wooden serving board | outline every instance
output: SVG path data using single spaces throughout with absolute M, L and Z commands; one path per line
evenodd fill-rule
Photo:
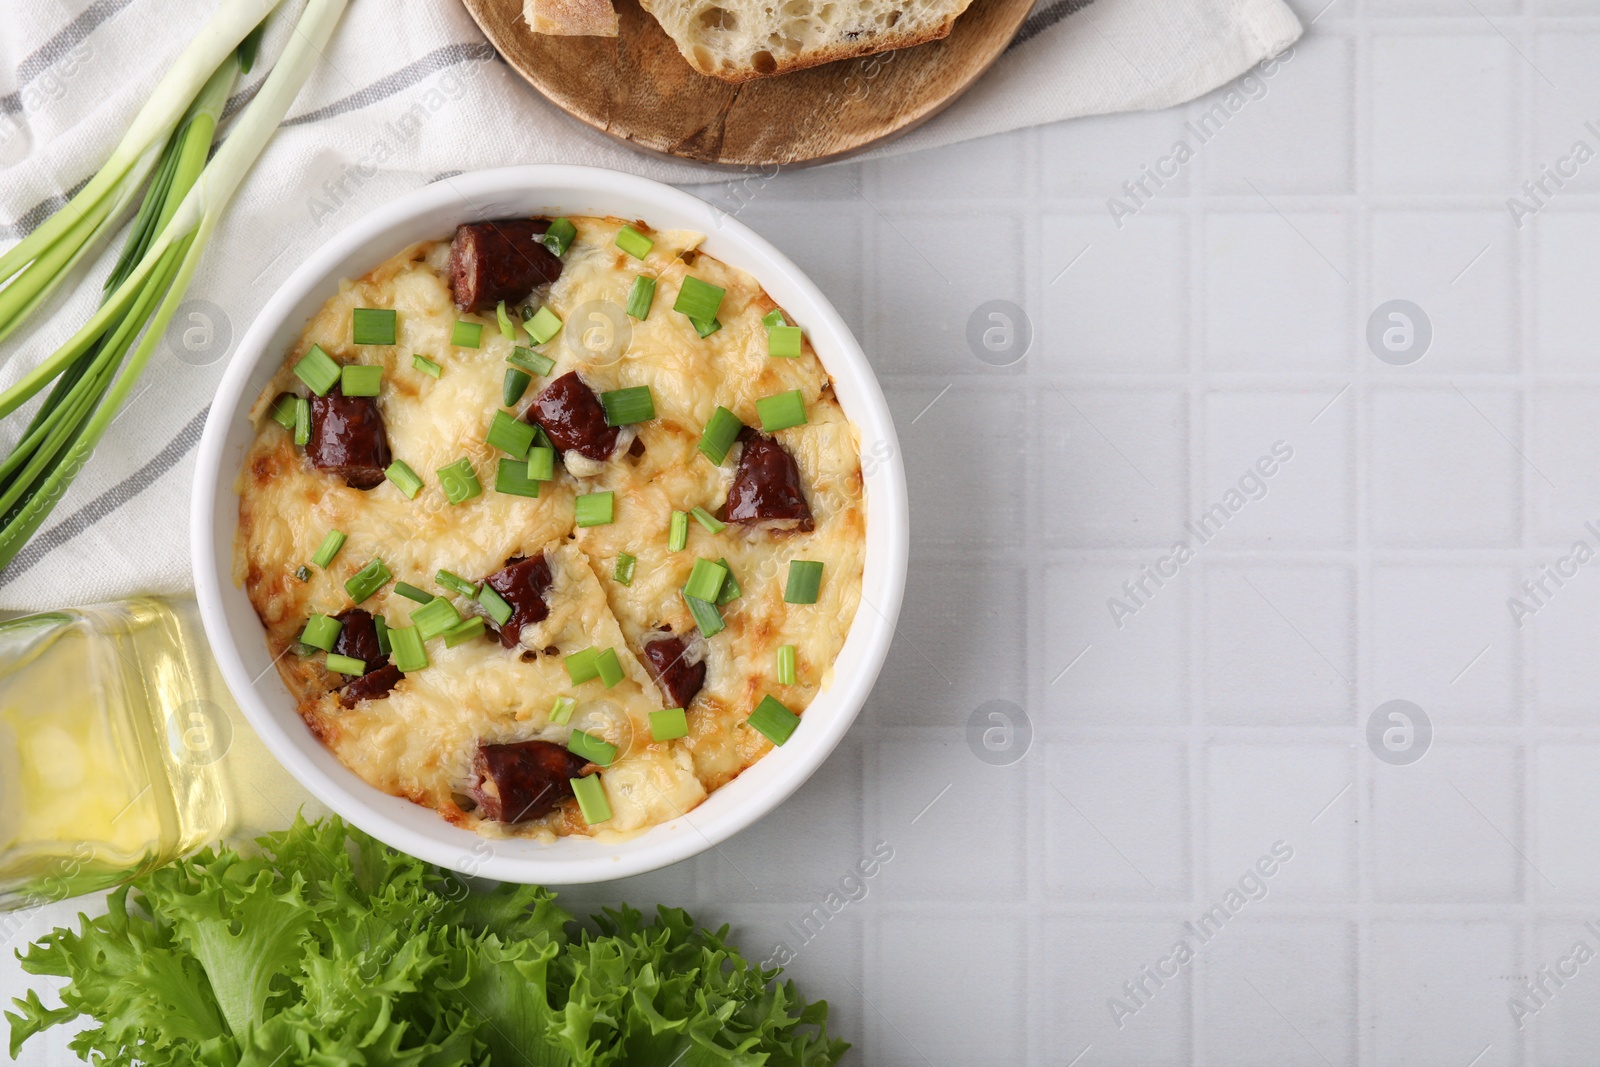
M 838 159 L 906 132 L 935 115 L 968 88 L 1004 51 L 1028 14 L 1033 0 L 975 0 L 944 40 L 734 85 L 698 73 L 684 60 L 668 36 L 636 0 L 618 0 L 619 37 L 562 37 L 533 34 L 522 17 L 522 0 L 462 0 L 494 47 L 533 87 L 573 117 L 640 150 L 703 162 L 738 167 L 770 167 Z

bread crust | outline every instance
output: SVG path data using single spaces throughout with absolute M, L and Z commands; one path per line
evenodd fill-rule
M 611 0 L 524 0 L 524 17 L 531 30 L 536 33 L 559 36 L 591 36 L 618 37 L 618 17 Z
M 740 67 L 731 65 L 726 69 L 709 70 L 697 63 L 691 51 L 675 40 L 686 61 L 701 73 L 735 85 L 766 77 L 773 77 L 847 59 L 860 58 L 928 43 L 948 36 L 959 13 L 948 18 L 942 25 L 915 32 L 885 32 L 853 42 L 823 46 L 801 52 L 776 62 L 775 69 L 765 72 L 757 70 L 752 66 Z M 644 0 L 640 0 L 648 11 L 650 5 Z

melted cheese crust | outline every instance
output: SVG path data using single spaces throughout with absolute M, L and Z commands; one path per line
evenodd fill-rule
M 499 453 L 485 442 L 513 344 L 502 336 L 494 315 L 464 315 L 452 303 L 448 277 L 449 240 L 416 244 L 340 289 L 312 319 L 250 414 L 258 431 L 236 485 L 241 500 L 233 566 L 266 629 L 269 647 L 307 725 L 345 765 L 380 790 L 410 799 L 486 836 L 631 833 L 679 816 L 758 759 L 771 744 L 743 722 L 766 692 L 800 713 L 825 685 L 858 606 L 865 545 L 865 507 L 858 439 L 809 343 L 797 360 L 768 357 L 762 316 L 776 306 L 751 277 L 695 250 L 701 236 L 631 224 L 656 242 L 646 261 L 633 260 L 613 244 L 622 220 L 576 217 L 577 235 L 546 301 L 565 327 L 540 350 L 558 364 L 511 409 L 519 417 L 546 383 L 574 369 L 595 392 L 648 384 L 657 417 L 636 427 L 644 452 L 615 456 L 594 477 L 578 478 L 560 466 L 535 500 L 493 491 Z M 343 583 L 371 559 L 382 558 L 395 579 L 435 592 L 440 568 L 477 582 L 512 558 L 542 553 L 551 565 L 550 618 L 522 632 L 520 648 L 503 649 L 494 634 L 447 649 L 442 638 L 428 642 L 429 668 L 407 674 L 388 696 L 341 708 L 336 690 L 345 680 L 292 648 L 309 614 L 335 615 L 353 605 Z M 291 368 L 315 343 L 339 362 L 382 365 L 385 377 L 378 401 L 394 458 L 405 461 L 426 483 L 413 501 L 388 481 L 365 493 L 317 469 L 268 413 L 280 392 L 305 393 Z M 808 423 L 774 434 L 796 461 L 815 522 L 813 532 L 755 532 L 733 525 L 714 535 L 691 520 L 687 550 L 668 552 L 670 512 L 721 508 L 732 482 L 737 447 L 719 467 L 697 452 L 700 431 L 720 404 L 754 427 L 758 398 L 797 388 L 806 400 Z M 600 773 L 614 817 L 590 828 L 571 801 L 542 819 L 512 826 L 478 818 L 467 799 L 477 745 L 535 738 L 564 743 L 573 729 L 587 729 L 619 746 L 617 761 Z M 728 628 L 704 641 L 706 684 L 687 710 L 690 732 L 683 740 L 652 742 L 648 716 L 667 703 L 636 655 L 646 637 L 664 627 L 683 636 L 695 628 L 679 592 L 697 558 L 727 559 L 743 595 L 723 609 Z M 703 339 L 672 306 L 685 275 L 724 287 L 720 330 Z M 591 646 L 615 648 L 626 677 L 609 690 L 598 680 L 572 686 L 561 657 Z M 351 344 L 351 311 L 359 306 L 397 310 L 396 346 Z M 790 559 L 823 561 L 821 595 L 816 605 L 786 605 L 783 592 Z M 471 461 L 485 492 L 460 506 L 450 506 L 433 472 L 464 457 Z M 574 523 L 575 494 L 614 490 L 615 522 L 579 530 Z M 418 605 L 396 594 L 392 581 L 360 606 L 400 627 Z M 622 314 L 634 279 L 641 273 L 659 279 L 651 310 L 643 322 Z M 345 531 L 348 540 L 326 572 L 308 562 L 330 529 Z M 456 320 L 484 323 L 481 349 L 450 346 Z M 776 648 L 797 646 L 797 685 L 776 683 Z M 616 558 L 624 551 L 638 558 L 631 586 L 613 581 Z M 548 721 L 557 696 L 578 701 L 568 724 Z M 415 353 L 444 366 L 438 380 L 412 367 Z M 478 609 L 466 598 L 451 595 L 464 617 Z

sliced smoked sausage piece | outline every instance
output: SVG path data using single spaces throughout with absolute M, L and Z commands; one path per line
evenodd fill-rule
M 683 637 L 668 634 L 648 639 L 642 649 L 643 658 L 651 675 L 673 706 L 686 709 L 704 685 L 706 666 L 703 656 L 692 656 L 688 641 Z
M 798 469 L 791 455 L 774 438 L 753 432 L 744 442 L 742 452 L 726 502 L 725 517 L 727 522 L 756 525 L 770 529 L 813 529 L 813 518 L 802 491 Z
M 607 424 L 603 404 L 576 372 L 569 372 L 550 383 L 536 398 L 527 411 L 527 419 L 541 427 L 556 448 L 562 452 L 572 451 L 590 460 L 602 463 L 609 458 L 617 445 L 620 430 Z
M 562 262 L 537 239 L 549 229 L 549 221 L 542 219 L 506 219 L 458 226 L 452 241 L 449 270 L 453 298 L 457 306 L 468 312 L 479 312 L 494 308 L 502 300 L 509 302 L 519 300 L 537 286 L 554 282 L 561 274 Z
M 311 427 L 306 452 L 315 468 L 338 474 L 353 488 L 369 490 L 382 483 L 391 459 L 385 426 L 375 397 L 345 397 L 339 385 L 335 385 L 326 396 L 311 396 Z
M 363 661 L 367 670 L 363 675 L 349 682 L 340 689 L 340 704 L 346 708 L 353 708 L 358 701 L 386 696 L 405 675 L 390 663 L 388 655 L 383 652 L 378 641 L 376 624 L 372 615 L 361 608 L 351 608 L 334 617 L 343 625 L 332 651 L 336 654 L 348 656 Z
M 543 595 L 552 582 L 551 570 L 541 554 L 532 558 L 513 557 L 503 569 L 487 576 L 485 582 L 513 608 L 511 619 L 499 627 L 503 647 L 512 648 L 518 644 L 522 628 L 540 622 L 548 616 L 548 607 Z
M 351 608 L 334 617 L 342 626 L 332 651 L 336 654 L 347 656 L 363 661 L 369 673 L 388 662 L 388 657 L 381 649 L 373 616 L 364 609 Z
M 569 780 L 580 775 L 588 762 L 557 744 L 538 740 L 514 743 L 480 745 L 474 763 L 477 779 L 470 791 L 484 817 L 495 821 L 514 823 L 540 818 L 573 794 Z
M 392 664 L 386 664 L 346 684 L 340 691 L 340 704 L 347 709 L 353 708 L 360 701 L 385 697 L 405 675 Z

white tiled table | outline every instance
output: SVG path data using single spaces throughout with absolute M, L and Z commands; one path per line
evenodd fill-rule
M 1519 229 L 1506 201 L 1580 139 L 1599 152 L 1600 12 L 1587 0 L 1334 0 L 1293 54 L 1151 199 L 1117 227 L 1106 201 L 1164 156 L 1223 94 L 1168 112 L 1096 118 L 892 160 L 782 175 L 757 189 L 701 188 L 784 248 L 834 297 L 878 369 L 901 433 L 913 509 L 913 564 L 899 635 L 873 699 L 834 760 L 779 813 L 713 853 L 653 876 L 565 894 L 569 903 L 688 903 L 705 923 L 733 922 L 753 955 L 785 942 L 804 990 L 829 999 L 858 1063 L 875 1065 L 1332 1064 L 1593 1064 L 1600 1032 L 1600 959 L 1590 962 L 1518 1030 L 1508 1006 L 1525 977 L 1564 958 L 1600 909 L 1600 560 L 1583 567 L 1518 627 L 1506 601 L 1580 539 L 1599 552 L 1600 408 L 1600 160 L 1592 161 Z M 1432 322 L 1432 347 L 1410 366 L 1382 363 L 1367 344 L 1368 315 L 1395 298 L 1414 302 Z M 1425 756 L 1405 766 L 1381 761 L 1367 743 L 1369 716 L 1396 698 L 1415 702 L 1433 726 Z M 1033 345 L 1015 365 L 994 367 L 968 347 L 969 317 L 996 298 L 1023 308 Z M 1116 626 L 1106 602 L 1187 537 L 1196 552 Z M 1021 709 L 1010 753 L 986 754 L 968 720 L 991 700 Z M 887 864 L 835 914 L 825 901 L 876 846 L 894 850 Z M 1244 480 L 1242 503 L 1204 545 L 1183 530 Z M 1187 931 L 1242 882 L 1253 896 L 1201 938 Z M 1147 977 L 1186 935 L 1195 956 L 1159 985 Z M 1293 454 L 1257 483 L 1246 474 L 1281 441 Z M 1296 0 L 1309 20 L 1324 0 Z

